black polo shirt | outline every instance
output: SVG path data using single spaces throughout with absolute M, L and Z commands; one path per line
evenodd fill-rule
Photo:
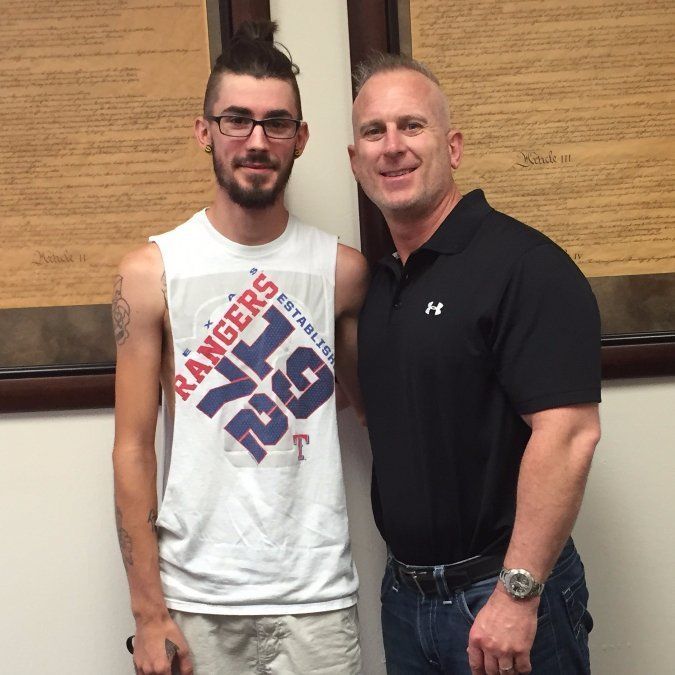
M 562 249 L 539 232 L 491 208 L 480 189 L 465 195 L 430 239 L 410 256 L 405 266 L 393 255 L 379 262 L 361 314 L 359 326 L 359 369 L 374 459 L 372 497 L 376 523 L 396 558 L 409 564 L 428 565 L 458 561 L 474 555 L 505 552 L 514 522 L 517 477 L 521 458 L 531 432 L 520 415 L 560 406 L 600 401 L 600 321 L 596 302 L 587 280 Z

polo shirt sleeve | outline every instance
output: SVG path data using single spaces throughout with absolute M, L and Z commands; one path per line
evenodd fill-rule
M 554 244 L 546 242 L 529 250 L 515 264 L 501 300 L 494 326 L 493 354 L 499 379 L 518 414 L 528 414 L 555 407 L 600 401 L 600 319 L 597 303 L 587 280 L 567 255 Z

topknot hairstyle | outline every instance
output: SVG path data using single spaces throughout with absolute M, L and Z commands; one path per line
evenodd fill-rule
M 274 42 L 273 37 L 277 29 L 276 21 L 245 21 L 239 27 L 227 47 L 215 62 L 207 83 L 204 101 L 204 115 L 212 114 L 212 109 L 218 96 L 218 92 L 221 75 L 228 73 L 253 76 L 258 79 L 275 78 L 289 82 L 292 88 L 298 111 L 298 118 L 302 118 L 300 95 L 296 77 L 299 73 L 299 67 L 292 62 L 290 54 L 284 45 Z

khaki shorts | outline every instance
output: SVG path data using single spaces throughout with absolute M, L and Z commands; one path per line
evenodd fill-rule
M 170 610 L 171 615 L 182 631 L 190 647 L 195 675 L 313 675 L 358 675 L 362 674 L 357 607 L 353 606 L 345 609 L 296 615 L 256 616 L 207 615 Z

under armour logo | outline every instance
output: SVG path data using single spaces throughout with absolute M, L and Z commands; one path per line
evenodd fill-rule
M 432 310 L 436 316 L 440 315 L 443 307 L 444 306 L 442 302 L 440 302 L 436 305 L 434 305 L 433 301 L 430 301 L 427 306 L 425 312 L 428 316 Z

